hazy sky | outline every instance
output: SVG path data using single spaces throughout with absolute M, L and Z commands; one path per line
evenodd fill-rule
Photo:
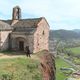
M 0 0 L 0 19 L 11 19 L 12 17 L 12 8 L 17 5 L 19 5 L 21 7 L 22 11 L 22 18 L 28 18 L 41 17 L 45 17 L 47 20 L 52 30 L 53 29 L 80 29 L 80 0 Z

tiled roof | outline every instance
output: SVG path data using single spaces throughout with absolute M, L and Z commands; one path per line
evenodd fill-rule
M 39 22 L 40 22 L 42 18 L 37 18 L 33 19 L 22 19 L 17 22 L 17 23 L 12 26 L 16 27 L 36 27 Z
M 12 21 L 13 20 L 1 20 L 4 22 L 10 25 L 11 25 Z
M 14 29 L 13 32 L 26 32 L 32 34 L 36 31 L 37 24 L 38 24 L 41 19 L 42 18 L 38 18 L 34 19 L 24 19 L 20 20 L 15 24 L 13 26 Z
M 24 32 L 31 33 L 35 32 L 36 28 L 37 28 L 37 24 L 43 19 L 41 18 L 36 18 L 32 19 L 21 19 L 13 25 L 10 27 L 13 27 L 13 32 Z M 9 25 L 8 26 L 12 24 L 13 21 L 11 20 L 2 20 L 7 24 L 5 25 Z
M 2 21 L 0 21 L 0 31 L 3 30 L 11 30 L 12 28 L 10 25 Z
M 30 28 L 22 27 L 24 28 L 20 27 L 16 27 L 18 28 L 15 28 L 13 32 L 26 32 L 26 34 L 33 34 L 36 30 L 36 28 Z

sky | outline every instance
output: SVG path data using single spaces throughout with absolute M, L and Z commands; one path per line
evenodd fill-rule
M 1 21 L 3 19 L 12 19 L 12 8 L 18 5 L 19 6 L 20 6 L 22 14 L 22 18 L 32 18 L 45 17 L 47 20 L 50 26 L 50 29 L 56 30 L 61 29 L 65 29 L 69 30 L 76 29 L 80 29 L 80 0 L 0 0 L 0 17 Z

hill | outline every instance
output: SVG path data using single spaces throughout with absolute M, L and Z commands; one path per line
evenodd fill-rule
M 55 39 L 65 40 L 78 39 L 80 39 L 80 30 L 76 30 L 78 29 L 74 30 L 50 30 L 50 39 L 51 39 L 55 38 L 53 39 L 57 38 Z
M 75 29 L 72 31 L 79 33 L 80 33 L 80 29 Z
M 55 63 L 54 56 L 47 51 L 48 50 L 45 50 L 41 51 L 30 56 L 32 57 L 28 58 L 24 55 L 13 55 L 12 53 L 8 54 L 7 55 L 8 56 L 11 56 L 9 57 L 1 58 L 3 56 L 5 56 L 3 55 L 1 56 L 0 57 L 0 76 L 0 80 L 48 80 L 46 79 L 51 80 L 55 80 Z M 4 54 L 5 54 L 6 56 L 6 54 L 5 53 L 1 53 Z

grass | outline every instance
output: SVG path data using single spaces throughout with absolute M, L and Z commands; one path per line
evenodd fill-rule
M 61 72 L 60 68 L 64 67 L 65 68 L 72 68 L 72 66 L 71 66 L 67 63 L 61 59 L 60 58 L 56 58 L 56 70 L 57 68 L 56 73 L 56 80 L 64 80 L 69 76 L 63 75 L 65 74 Z
M 14 52 L 9 50 L 3 50 L 5 51 L 0 51 L 0 53 L 6 54 L 10 54 Z
M 8 78 L 9 78 L 11 79 L 10 80 L 38 80 L 42 80 L 42 76 L 41 72 L 39 68 L 39 61 L 24 57 L 22 58 L 8 59 L 0 59 L 0 80 L 2 79 L 2 78 L 7 78 L 5 79 L 5 80 L 9 80 L 9 79 L 7 79 Z
M 75 48 L 71 48 L 67 49 L 70 50 L 74 53 L 72 54 L 77 54 L 75 55 L 80 54 L 80 47 L 76 47 Z
M 19 58 L 7 59 L 0 59 L 0 78 L 4 78 L 8 77 L 7 78 L 12 78 L 9 80 L 42 80 L 42 76 L 41 71 L 39 67 L 40 62 L 38 60 L 24 57 L 23 58 Z M 64 79 L 68 77 L 64 75 L 60 70 L 61 67 L 70 68 L 72 67 L 67 63 L 61 59 L 59 58 L 57 58 L 56 61 L 56 70 L 57 68 L 56 75 L 56 80 L 64 80 Z M 43 55 L 42 52 L 38 52 L 42 54 L 37 54 L 37 56 L 42 56 Z M 8 79 L 4 79 L 6 80 Z

